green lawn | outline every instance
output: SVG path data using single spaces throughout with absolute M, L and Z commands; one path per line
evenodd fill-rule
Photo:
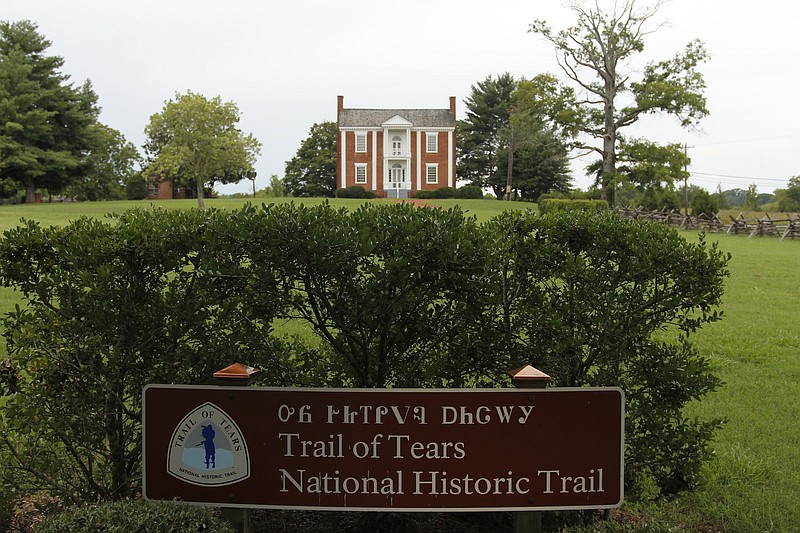
M 717 437 L 715 459 L 707 468 L 708 483 L 704 489 L 685 500 L 706 517 L 732 531 L 800 531 L 800 505 L 796 502 L 800 491 L 800 242 L 780 241 L 776 238 L 747 238 L 743 236 L 718 236 L 718 241 L 722 249 L 732 254 L 730 279 L 727 284 L 723 308 L 726 316 L 722 321 L 708 326 L 695 337 L 700 350 L 712 358 L 726 384 L 720 391 L 692 408 L 700 416 L 724 416 L 728 421 Z
M 716 455 L 706 468 L 707 483 L 695 493 L 682 496 L 677 500 L 648 507 L 633 531 L 641 530 L 643 523 L 658 524 L 647 531 L 720 530 L 738 532 L 765 531 L 800 531 L 800 505 L 796 501 L 800 491 L 800 242 L 780 241 L 773 237 L 748 239 L 744 236 L 710 235 L 708 240 L 717 240 L 722 249 L 733 254 L 723 307 L 725 319 L 707 326 L 694 337 L 701 352 L 709 356 L 726 384 L 712 396 L 692 406 L 692 414 L 704 417 L 724 417 L 727 421 L 714 443 Z M 63 223 L 83 215 L 99 218 L 110 212 L 121 212 L 131 207 L 157 205 L 166 208 L 189 208 L 197 205 L 193 200 L 156 202 L 117 202 L 0 206 L 0 229 L 12 228 L 22 218 L 35 219 L 46 225 Z M 531 205 L 487 200 L 427 200 L 425 204 L 448 207 L 458 204 L 481 222 L 507 208 L 525 208 Z M 206 205 L 217 208 L 236 208 L 248 201 L 259 205 L 265 199 L 211 199 Z M 6 289 L 0 289 L 0 313 L 11 309 L 18 300 L 18 296 Z M 335 204 L 355 209 L 363 200 L 331 200 Z M 696 233 L 685 232 L 686 239 L 696 239 Z M 318 198 L 303 203 L 321 203 Z M 700 529 L 703 525 L 718 529 Z

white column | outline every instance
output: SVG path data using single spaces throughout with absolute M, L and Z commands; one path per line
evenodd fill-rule
M 377 182 L 377 130 L 372 130 L 372 191 L 378 191 Z
M 389 171 L 387 153 L 392 153 L 389 151 L 391 148 L 391 140 L 389 137 L 389 132 L 387 128 L 383 128 L 383 145 L 384 149 L 382 154 L 383 178 L 382 189 L 387 189 L 386 185 L 388 181 L 389 175 Z
M 447 162 L 448 169 L 448 186 L 453 187 L 455 186 L 454 182 L 454 178 L 453 149 L 453 130 L 448 130 L 448 164 Z
M 346 188 L 346 168 L 347 170 L 346 157 L 347 152 L 346 149 L 346 131 L 342 130 L 341 132 L 340 130 L 341 138 L 341 188 Z
M 421 165 L 422 141 L 423 131 L 417 131 L 416 153 L 417 183 L 416 189 L 421 191 L 422 187 L 422 169 Z

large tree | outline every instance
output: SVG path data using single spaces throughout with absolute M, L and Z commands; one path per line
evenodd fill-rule
M 92 147 L 87 158 L 87 172 L 68 187 L 67 192 L 79 200 L 90 200 L 88 201 L 125 199 L 125 187 L 131 180 L 140 178 L 137 167 L 140 162 L 140 155 L 135 145 L 127 140 L 119 131 L 103 124 L 98 123 L 92 126 Z
M 68 76 L 60 72 L 65 61 L 60 57 L 46 54 L 51 43 L 38 33 L 36 24 L 29 21 L 0 22 L 0 171 L 2 177 L 17 182 L 26 192 L 26 202 L 34 201 L 36 188 L 46 188 L 51 192 L 59 192 L 74 179 L 85 172 L 85 154 L 91 147 L 91 127 L 95 122 L 99 111 L 96 105 L 97 97 L 88 80 L 79 87 L 73 87 Z
M 316 123 L 311 127 L 308 137 L 302 141 L 301 145 L 292 159 L 286 162 L 285 169 L 284 186 L 287 193 L 292 196 L 305 197 L 333 197 L 336 189 L 336 141 L 337 127 L 335 122 L 326 121 L 320 123 Z
M 147 138 L 144 148 L 148 158 L 147 173 L 157 179 L 167 179 L 178 185 L 194 186 L 200 209 L 204 209 L 204 188 L 218 183 L 234 183 L 253 177 L 255 157 L 260 154 L 261 143 L 251 134 L 245 134 L 237 127 L 240 117 L 239 109 L 234 102 L 223 102 L 219 96 L 209 99 L 199 94 L 189 91 L 185 94 L 176 94 L 175 99 L 167 101 L 161 112 L 153 115 L 145 131 Z
M 560 85 L 553 75 L 541 74 L 530 80 L 524 79 L 517 82 L 517 86 L 512 95 L 508 126 L 500 134 L 506 145 L 497 153 L 505 153 L 507 161 L 504 184 L 500 182 L 502 178 L 498 172 L 492 179 L 492 186 L 496 191 L 504 185 L 504 196 L 510 199 L 512 192 L 524 199 L 535 200 L 542 194 L 553 191 L 565 192 L 569 190 L 570 173 L 568 156 L 570 144 L 575 132 L 573 127 L 575 112 L 571 104 L 574 96 L 573 91 Z
M 498 197 L 502 195 L 505 187 L 507 152 L 502 153 L 501 149 L 506 146 L 507 141 L 503 139 L 503 132 L 508 128 L 512 102 L 512 96 L 518 84 L 510 73 L 504 73 L 495 78 L 491 75 L 471 86 L 471 93 L 464 101 L 466 108 L 466 118 L 457 123 L 457 172 L 459 179 L 468 180 L 470 184 L 482 187 L 491 186 Z
M 616 166 L 618 131 L 635 123 L 644 115 L 654 113 L 666 113 L 676 116 L 683 127 L 691 127 L 708 114 L 704 93 L 705 85 L 703 76 L 697 69 L 698 65 L 708 59 L 708 55 L 702 42 L 696 40 L 688 44 L 685 50 L 670 59 L 647 64 L 637 82 L 632 77 L 633 67 L 627 64 L 638 54 L 644 51 L 645 38 L 660 27 L 654 20 L 663 0 L 642 7 L 634 0 L 613 3 L 612 11 L 603 11 L 596 2 L 588 5 L 573 0 L 568 5 L 577 18 L 575 25 L 562 31 L 553 31 L 545 21 L 535 20 L 529 30 L 542 36 L 555 47 L 559 64 L 566 76 L 582 90 L 583 96 L 575 102 L 583 118 L 578 124 L 580 130 L 600 144 L 594 144 L 591 140 L 582 144 L 582 148 L 597 152 L 602 158 L 601 184 L 605 200 L 613 204 L 613 184 L 617 171 Z

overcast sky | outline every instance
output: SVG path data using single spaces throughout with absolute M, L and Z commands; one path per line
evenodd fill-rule
M 344 95 L 346 108 L 447 108 L 449 96 L 457 96 L 457 118 L 463 118 L 463 99 L 469 95 L 471 85 L 487 76 L 508 72 L 519 78 L 550 72 L 562 78 L 552 48 L 539 37 L 528 33 L 529 22 L 540 17 L 559 30 L 572 24 L 573 17 L 560 0 L 408 0 L 399 3 L 376 0 L 227 0 L 0 0 L 0 20 L 32 20 L 52 43 L 50 53 L 65 58 L 64 71 L 76 85 L 90 78 L 99 97 L 102 122 L 118 130 L 141 149 L 146 124 L 176 92 L 191 91 L 237 103 L 242 114 L 241 129 L 254 134 L 264 145 L 257 166 L 257 188 L 267 186 L 271 174 L 283 175 L 285 161 L 292 157 L 314 122 L 336 120 L 336 96 Z M 671 0 L 660 10 L 658 20 L 670 24 L 649 37 L 636 67 L 673 56 L 695 37 L 705 41 L 712 59 L 701 68 L 706 80 L 709 115 L 695 132 L 681 130 L 674 118 L 647 116 L 625 133 L 664 143 L 673 142 L 690 145 L 692 182 L 711 191 L 757 184 L 761 193 L 785 186 L 791 176 L 800 175 L 800 2 L 793 0 Z M 585 189 L 592 181 L 584 175 L 585 161 L 573 164 L 573 185 Z M 250 181 L 217 189 L 224 193 L 250 190 Z

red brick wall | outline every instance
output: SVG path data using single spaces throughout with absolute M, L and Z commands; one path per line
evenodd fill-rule
M 156 182 L 156 178 L 150 178 L 148 185 L 147 199 L 152 200 L 158 200 L 173 199 L 173 187 L 171 181 L 164 180 Z
M 448 132 L 444 132 L 438 132 L 438 144 L 436 153 L 428 153 L 427 150 L 426 136 L 423 132 L 421 147 L 422 154 L 421 165 L 422 178 L 420 187 L 424 190 L 434 190 L 448 185 L 448 174 L 451 163 L 448 157 Z M 426 184 L 427 178 L 426 164 L 431 164 L 438 163 L 438 184 Z M 413 185 L 416 186 L 416 181 Z

